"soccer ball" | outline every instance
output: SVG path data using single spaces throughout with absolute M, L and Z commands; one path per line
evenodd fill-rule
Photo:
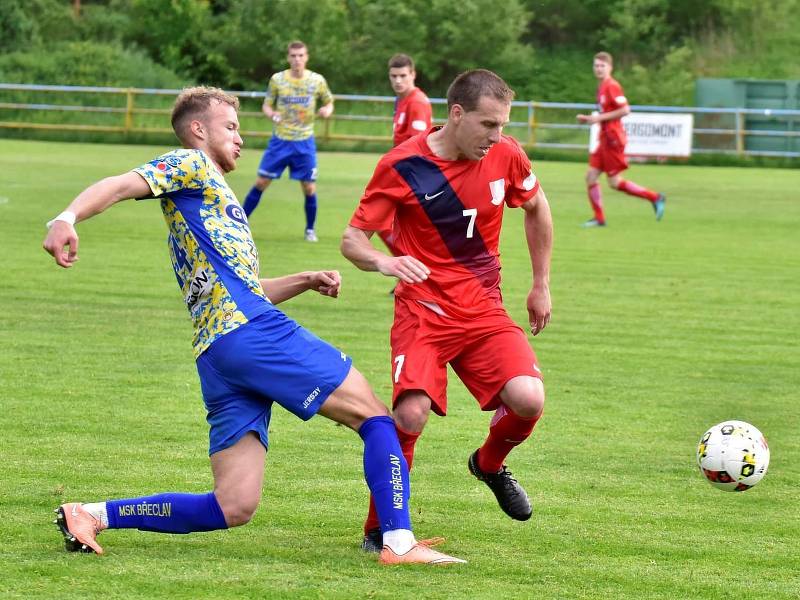
M 697 448 L 697 462 L 702 474 L 713 486 L 726 491 L 743 491 L 752 487 L 760 481 L 766 473 L 770 458 L 770 451 L 766 440 L 760 431 L 751 424 L 741 421 L 732 420 L 717 424 L 704 433 Z

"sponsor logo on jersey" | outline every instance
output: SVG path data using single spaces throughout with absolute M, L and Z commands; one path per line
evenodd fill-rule
M 436 198 L 444 193 L 444 190 L 442 190 L 435 194 L 430 194 L 426 193 L 423 198 L 427 201 L 432 200 Z
M 200 299 L 210 294 L 212 286 L 210 274 L 206 270 L 202 269 L 194 274 L 189 284 L 189 289 L 185 299 L 190 312 Z
M 283 104 L 296 104 L 304 106 L 309 105 L 311 98 L 310 96 L 285 96 L 280 99 Z
M 181 158 L 174 156 L 166 156 L 151 163 L 159 170 L 163 172 L 169 171 L 173 167 L 179 167 L 181 164 Z
M 225 208 L 225 212 L 227 216 L 233 220 L 243 224 L 247 226 L 248 222 L 246 216 L 243 210 L 240 205 L 234 203 L 230 203 Z

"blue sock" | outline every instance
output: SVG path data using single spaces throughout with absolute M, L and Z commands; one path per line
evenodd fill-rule
M 305 205 L 304 205 L 306 217 L 306 229 L 314 229 L 317 211 L 317 198 L 316 193 L 305 196 Z
M 381 528 L 383 532 L 398 529 L 411 529 L 408 501 L 410 496 L 409 471 L 399 443 L 393 419 L 388 416 L 376 416 L 366 420 L 358 431 L 364 442 L 364 470 L 367 483 L 373 497 Z
M 225 518 L 213 492 L 205 494 L 164 493 L 151 496 L 129 499 L 107 501 L 107 511 L 110 528 L 136 528 L 140 530 L 168 533 L 185 533 L 223 529 L 227 529 Z
M 255 209 L 259 203 L 263 192 L 254 186 L 248 193 L 245 199 L 243 207 L 245 213 L 248 218 Z

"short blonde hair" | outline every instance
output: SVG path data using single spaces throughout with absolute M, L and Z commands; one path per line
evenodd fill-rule
M 602 51 L 604 52 L 599 52 L 594 55 L 594 60 L 599 60 L 613 66 L 613 59 L 610 53 Z
M 173 107 L 171 119 L 172 126 L 178 139 L 183 143 L 188 142 L 188 127 L 192 120 L 204 116 L 214 101 L 232 106 L 235 110 L 239 110 L 239 101 L 237 97 L 225 92 L 221 88 L 202 86 L 183 88 L 178 96 Z

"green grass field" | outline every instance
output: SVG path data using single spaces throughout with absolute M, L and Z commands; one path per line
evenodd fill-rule
M 165 229 L 157 202 L 125 202 L 79 227 L 81 260 L 73 270 L 61 270 L 41 248 L 45 221 L 57 214 L 88 183 L 147 161 L 167 148 L 46 143 L 0 140 L 0 233 L 5 251 L 0 326 L 0 594 L 5 598 L 631 598 L 796 598 L 800 596 L 800 451 L 797 389 L 800 382 L 800 182 L 796 171 L 637 165 L 628 172 L 633 180 L 668 193 L 666 219 L 657 224 L 647 204 L 604 188 L 609 228 L 588 231 L 577 226 L 589 216 L 580 163 L 534 163 L 552 205 L 556 234 L 552 273 L 553 321 L 533 342 L 546 375 L 548 405 L 532 439 L 512 453 L 509 464 L 536 504 L 532 520 L 517 523 L 502 515 L 488 489 L 468 474 L 465 459 L 484 439 L 488 421 L 459 382 L 451 378 L 449 417 L 432 419 L 418 447 L 413 474 L 413 515 L 418 536 L 446 535 L 445 550 L 470 562 L 456 568 L 383 568 L 357 548 L 367 500 L 357 435 L 320 417 L 305 424 L 277 408 L 273 419 L 263 503 L 251 524 L 234 530 L 178 537 L 124 530 L 102 534 L 106 556 L 67 554 L 51 522 L 53 508 L 66 500 L 91 501 L 168 491 L 207 492 L 211 487 L 204 413 L 190 344 L 191 327 L 168 260 Z M 282 305 L 288 314 L 351 354 L 383 399 L 389 397 L 390 280 L 358 271 L 338 254 L 339 238 L 378 157 L 371 154 L 323 154 L 320 158 L 319 245 L 302 242 L 303 214 L 298 183 L 282 179 L 272 187 L 251 221 L 265 276 L 321 267 L 340 269 L 345 283 L 338 301 L 307 294 Z M 706 427 L 731 417 L 752 422 L 767 435 L 773 456 L 768 475 L 755 489 L 739 494 L 716 491 L 702 479 L 695 464 L 695 446 Z M 508 211 L 503 235 L 504 297 L 514 319 L 525 323 L 524 299 L 531 277 L 519 211 Z M 252 181 L 261 150 L 250 148 L 228 180 L 242 198 Z

